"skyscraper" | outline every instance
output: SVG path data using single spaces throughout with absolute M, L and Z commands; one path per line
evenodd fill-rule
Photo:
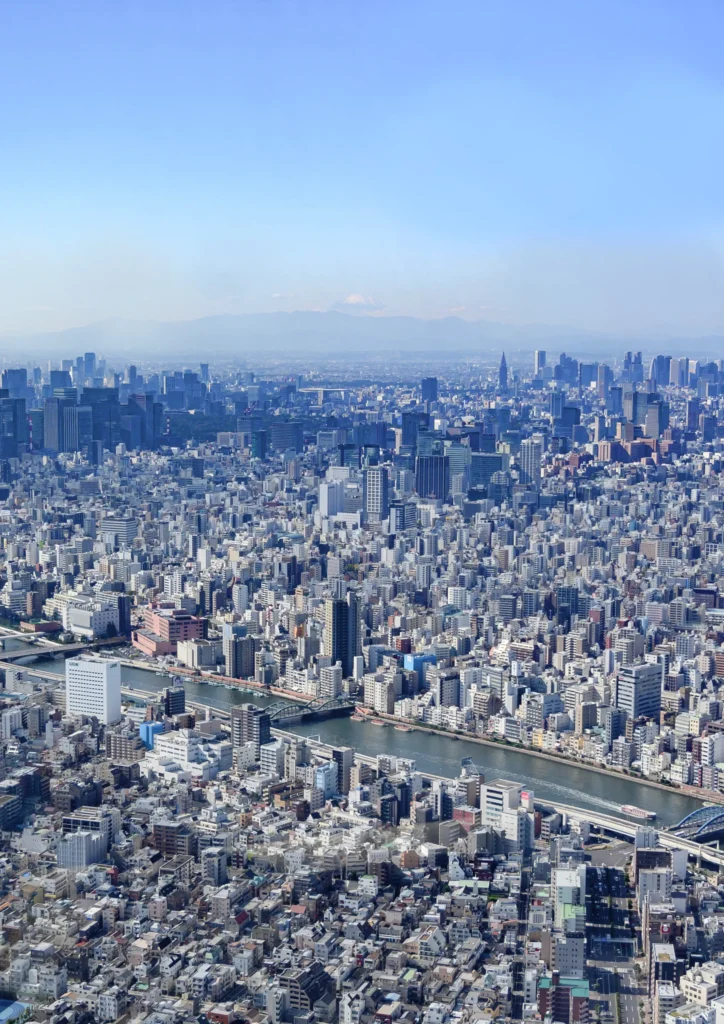
M 503 352 L 501 359 L 499 370 L 499 388 L 501 392 L 507 392 L 508 386 L 508 372 L 505 354 Z
M 535 350 L 534 359 L 534 375 L 539 376 L 546 365 L 546 350 Z
M 401 419 L 402 434 L 401 443 L 406 446 L 416 447 L 418 431 L 428 428 L 429 418 L 428 413 L 421 410 L 415 410 L 402 412 Z
M 77 452 L 93 441 L 93 432 L 92 409 L 88 406 L 80 406 L 72 404 L 66 404 L 62 410 L 63 419 L 62 430 L 62 450 L 68 452 Z
M 66 710 L 69 715 L 81 715 L 97 718 L 101 724 L 111 724 L 121 719 L 121 670 L 120 661 L 109 661 L 88 657 L 81 657 L 67 660 L 65 664 L 66 674 Z
M 519 460 L 520 466 L 520 479 L 522 483 L 532 484 L 539 487 L 540 481 L 541 470 L 542 448 L 540 442 L 529 437 L 521 443 Z
M 341 662 L 344 676 L 348 677 L 353 674 L 354 658 L 361 653 L 361 625 L 360 620 L 361 612 L 360 601 L 356 594 L 349 592 L 345 600 L 330 598 L 325 601 L 324 655 L 331 657 L 332 665 Z
M 698 398 L 689 398 L 686 403 L 686 429 L 690 432 L 695 432 L 698 428 L 698 424 L 700 412 L 700 403 Z
M 365 472 L 363 477 L 364 489 L 364 510 L 367 520 L 372 523 L 384 521 L 389 516 L 389 481 L 387 468 L 378 466 L 368 468 Z
M 656 717 L 661 710 L 662 666 L 657 663 L 643 663 L 645 664 L 623 665 L 618 670 L 616 693 L 616 706 L 625 711 L 630 719 L 634 720 L 640 717 Z
M 613 372 L 609 366 L 604 363 L 600 363 L 597 372 L 597 390 L 598 398 L 605 403 L 608 397 L 609 391 L 613 383 L 614 377 Z
M 438 393 L 438 381 L 436 377 L 427 377 L 422 379 L 421 386 L 421 393 L 422 401 L 428 403 L 432 403 L 437 401 Z
M 450 480 L 449 457 L 441 455 L 429 455 L 427 456 L 418 456 L 416 463 L 416 490 L 420 497 L 434 498 L 445 501 L 450 491 Z

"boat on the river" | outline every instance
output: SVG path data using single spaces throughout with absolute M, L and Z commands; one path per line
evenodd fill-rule
M 622 813 L 632 817 L 648 820 L 652 820 L 656 818 L 656 812 L 640 808 L 634 805 L 623 805 L 620 809 Z
M 407 732 L 413 731 L 408 726 L 402 725 L 397 725 L 394 727 L 396 731 Z

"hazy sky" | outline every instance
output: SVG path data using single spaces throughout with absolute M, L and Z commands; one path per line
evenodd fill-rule
M 213 313 L 335 308 L 436 317 L 450 314 L 516 323 L 537 322 L 645 332 L 724 332 L 724 3 L 672 0 L 489 2 L 251 0 L 37 1 L 4 4 L 0 42 L 0 178 L 3 244 L 0 248 L 0 332 L 61 328 L 109 316 L 178 319 Z

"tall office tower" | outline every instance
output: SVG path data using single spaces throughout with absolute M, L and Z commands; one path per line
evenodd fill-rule
M 186 709 L 185 698 L 185 690 L 183 686 L 177 685 L 164 688 L 163 695 L 164 713 L 168 717 L 184 714 Z
M 664 402 L 657 396 L 655 400 L 649 403 L 646 411 L 645 430 L 646 436 L 654 438 L 660 438 L 669 424 L 669 407 L 668 403 Z
M 661 710 L 662 666 L 657 663 L 643 663 L 645 664 L 624 665 L 619 668 L 616 689 L 616 706 L 620 709 L 626 711 L 630 719 L 634 720 L 640 717 L 656 717 Z
M 522 483 L 532 484 L 537 487 L 540 485 L 542 450 L 541 442 L 529 438 L 524 440 L 520 446 L 520 453 L 519 457 L 520 469 L 520 479 Z
M 26 398 L 28 385 L 27 376 L 27 369 L 23 368 L 2 370 L 2 388 L 7 389 L 10 398 Z
M 643 426 L 645 424 L 648 405 L 648 396 L 645 392 L 637 391 L 628 391 L 623 393 L 623 412 L 624 416 L 629 422 Z
M 534 357 L 534 373 L 536 377 L 541 375 L 543 369 L 546 365 L 546 350 L 535 350 Z
M 501 392 L 507 392 L 508 386 L 508 372 L 505 354 L 503 353 L 501 357 L 498 379 L 499 388 Z
M 72 386 L 72 382 L 70 372 L 66 369 L 60 370 L 50 370 L 50 386 L 53 391 L 59 388 L 69 388 Z
M 669 366 L 669 384 L 676 386 L 686 386 L 688 383 L 688 359 L 684 357 L 678 358 L 672 357 Z
M 426 403 L 433 403 L 437 401 L 438 395 L 438 381 L 436 377 L 427 377 L 422 379 L 421 386 L 421 393 L 422 401 Z
M 209 363 L 200 363 L 200 378 L 203 383 L 209 383 Z
M 687 400 L 686 405 L 686 428 L 688 432 L 697 432 L 700 412 L 700 403 L 698 398 L 692 398 Z
M 650 366 L 649 377 L 658 386 L 665 386 L 669 384 L 671 356 L 658 355 L 653 358 Z
M 367 520 L 372 523 L 384 521 L 389 516 L 389 483 L 388 472 L 385 467 L 375 466 L 367 469 L 364 473 L 363 479 L 364 501 L 364 511 Z
M 390 534 L 395 534 L 415 527 L 417 520 L 417 507 L 415 503 L 411 502 L 396 501 L 390 503 L 389 512 L 389 530 Z
M 595 382 L 597 382 L 598 368 L 599 364 L 595 362 L 590 362 L 580 361 L 578 369 L 578 384 L 580 389 L 588 389 Z
M 261 708 L 255 705 L 247 703 L 233 708 L 231 714 L 231 738 L 233 747 L 239 747 L 247 743 L 253 743 L 255 748 L 255 757 L 260 757 L 260 747 L 271 739 L 269 714 Z
M 344 676 L 348 677 L 353 674 L 354 658 L 361 654 L 361 602 L 355 593 L 349 592 L 345 600 L 330 598 L 325 601 L 324 655 L 331 657 L 332 665 L 341 662 Z
M 263 430 L 252 431 L 251 438 L 251 457 L 259 459 L 266 459 L 268 450 L 268 436 L 267 431 Z
M 445 500 L 450 492 L 450 480 L 449 457 L 441 455 L 431 455 L 427 456 L 419 456 L 416 461 L 416 489 L 419 497 L 434 498 L 440 500 Z
M 63 418 L 62 451 L 73 452 L 81 451 L 83 447 L 89 445 L 93 439 L 92 409 L 88 406 L 66 405 L 62 411 Z
M 96 355 L 92 352 L 86 352 L 83 361 L 84 374 L 86 379 L 91 379 L 95 376 L 96 362 Z
M 18 454 L 18 445 L 28 443 L 30 436 L 28 417 L 26 411 L 25 398 L 0 398 L 0 459 L 15 458 Z
M 641 351 L 632 353 L 628 352 L 625 353 L 622 375 L 622 381 L 630 383 L 641 383 L 643 380 L 643 365 Z
M 613 415 L 621 415 L 623 411 L 623 388 L 619 385 L 614 385 L 610 387 L 608 396 L 606 402 L 606 410 Z
M 50 451 L 59 452 L 64 450 L 64 410 L 67 404 L 66 402 L 57 398 L 48 398 L 44 404 L 44 430 L 43 447 Z
M 607 364 L 602 363 L 598 365 L 597 376 L 597 392 L 599 400 L 605 402 L 608 397 L 609 391 L 613 383 L 614 377 L 613 372 Z
M 121 668 L 120 661 L 109 661 L 83 656 L 66 660 L 66 710 L 69 715 L 81 715 L 97 718 L 101 724 L 111 724 L 119 721 L 121 717 Z
M 401 419 L 401 445 L 416 448 L 418 432 L 427 428 L 429 423 L 429 415 L 426 411 L 418 410 L 402 412 Z

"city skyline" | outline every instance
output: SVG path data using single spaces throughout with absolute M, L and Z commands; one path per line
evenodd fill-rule
M 4 114 L 5 158 L 0 176 L 6 197 L 0 337 L 52 331 L 112 317 L 174 321 L 210 315 L 301 310 L 339 310 L 367 317 L 403 315 L 526 324 L 570 325 L 588 331 L 684 336 L 724 334 L 722 200 L 717 171 L 724 153 L 717 125 L 723 84 L 718 49 L 723 17 L 720 6 L 700 2 L 692 13 L 673 3 L 558 5 L 552 12 L 527 3 L 513 12 L 494 5 L 458 4 L 442 18 L 435 4 L 371 4 L 354 14 L 322 4 L 173 6 L 161 1 L 149 9 L 133 3 L 119 9 L 46 6 L 42 20 L 21 5 L 7 11 L 0 76 L 11 102 Z

